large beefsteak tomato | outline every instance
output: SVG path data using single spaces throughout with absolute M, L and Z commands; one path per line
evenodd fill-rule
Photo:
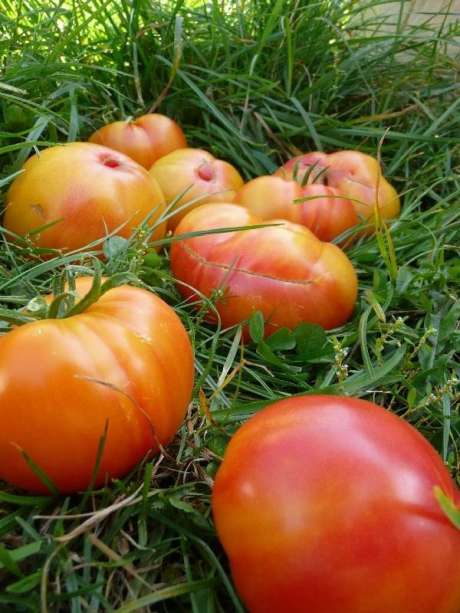
M 432 492 L 437 485 L 457 505 L 460 501 L 459 492 L 438 455 L 422 435 L 406 422 L 372 403 L 351 398 L 327 396 L 305 396 L 282 400 L 263 410 L 241 427 L 229 444 L 215 481 L 212 503 L 217 532 L 230 560 L 233 577 L 238 590 L 251 613 L 456 613 L 460 610 L 460 532 L 444 514 Z
M 215 303 L 224 327 L 246 321 L 254 311 L 260 310 L 265 316 L 267 333 L 283 326 L 292 328 L 303 322 L 317 323 L 328 329 L 343 324 L 352 314 L 357 294 L 357 280 L 355 270 L 346 255 L 335 245 L 322 242 L 303 226 L 276 219 L 270 221 L 273 226 L 190 237 L 174 242 L 171 249 L 171 267 L 183 296 L 192 297 L 196 295 L 193 288 L 210 298 L 219 289 L 223 294 Z M 236 228 L 261 224 L 262 220 L 249 212 L 246 208 L 233 204 L 210 203 L 192 210 L 181 222 L 176 230 L 176 235 L 226 228 Z
M 107 434 L 95 481 L 96 486 L 103 484 L 108 478 L 123 476 L 146 455 L 157 451 L 171 440 L 182 422 L 190 399 L 193 382 L 193 353 L 187 333 L 173 309 L 151 292 L 126 285 L 109 290 L 80 314 L 61 319 L 47 319 L 25 324 L 0 337 L 0 478 L 22 488 L 36 492 L 46 492 L 47 488 L 31 468 L 30 461 L 41 469 L 60 491 L 64 493 L 85 489 L 90 483 L 95 470 L 99 447 L 107 425 Z M 91 285 L 91 278 L 77 279 L 77 292 L 85 296 Z

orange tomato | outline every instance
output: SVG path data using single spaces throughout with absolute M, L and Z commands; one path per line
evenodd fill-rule
M 322 241 L 331 241 L 348 229 L 359 223 L 359 219 L 352 202 L 346 198 L 340 196 L 339 189 L 322 185 L 310 184 L 303 186 L 293 179 L 280 176 L 262 176 L 248 182 L 237 193 L 234 201 L 243 205 L 260 218 L 265 220 L 277 217 L 301 224 L 308 228 Z
M 399 215 L 400 209 L 400 202 L 397 192 L 383 176 L 379 162 L 374 158 L 361 152 L 344 150 L 329 154 L 314 152 L 301 155 L 289 160 L 286 164 L 276 171 L 276 175 L 291 180 L 295 174 L 298 181 L 324 185 L 334 189 L 340 196 L 350 199 L 357 215 L 368 223 L 371 230 L 374 226 L 376 213 L 384 220 L 389 220 Z
M 177 212 L 168 220 L 168 228 L 174 229 L 182 218 L 194 207 L 210 202 L 228 202 L 232 201 L 237 190 L 243 185 L 243 181 L 239 173 L 231 164 L 215 158 L 209 152 L 199 149 L 188 148 L 175 151 L 159 160 L 152 166 L 150 173 L 158 182 L 164 194 L 168 205 L 176 200 L 174 208 Z
M 123 476 L 148 454 L 155 453 L 172 439 L 184 418 L 190 398 L 193 382 L 193 353 L 186 331 L 173 309 L 155 295 L 145 290 L 124 285 L 108 291 L 81 314 L 62 319 L 39 320 L 14 329 L 0 338 L 0 478 L 18 487 L 35 492 L 47 492 L 47 488 L 34 473 L 25 459 L 24 453 L 46 473 L 61 493 L 67 493 L 85 489 L 90 483 L 95 467 L 99 443 L 107 424 L 108 430 L 95 484 L 99 486 L 109 479 Z M 89 290 L 92 279 L 81 278 L 77 280 L 77 292 L 83 296 Z
M 438 485 L 454 503 L 460 504 L 460 495 L 441 459 L 427 441 L 409 424 L 375 404 L 351 398 L 328 396 L 305 396 L 282 400 L 261 411 L 242 426 L 230 442 L 215 480 L 212 504 L 217 533 L 230 560 L 233 580 L 250 613 L 456 613 L 460 610 L 460 532 L 442 511 L 433 494 L 433 488 Z
M 269 222 L 280 225 L 268 227 L 191 237 L 173 243 L 171 250 L 171 267 L 176 279 L 180 281 L 179 289 L 185 297 L 197 297 L 192 288 L 209 297 L 219 289 L 224 294 L 215 302 L 223 325 L 230 326 L 247 320 L 254 311 L 260 310 L 265 317 L 267 333 L 283 326 L 292 328 L 303 322 L 317 323 L 326 328 L 332 328 L 343 324 L 352 314 L 357 294 L 357 280 L 355 270 L 346 255 L 335 245 L 322 242 L 303 226 L 281 220 L 274 219 Z M 246 208 L 233 204 L 220 204 L 211 203 L 193 210 L 182 220 L 176 230 L 176 235 L 213 229 L 248 226 L 263 223 L 261 219 L 250 213 Z
M 157 223 L 165 208 L 165 201 L 160 188 L 145 169 L 126 156 L 108 148 L 93 144 L 76 142 L 49 148 L 31 157 L 24 165 L 23 172 L 13 182 L 7 194 L 4 227 L 22 236 L 52 222 L 58 222 L 33 237 L 34 242 L 41 247 L 69 250 L 78 249 L 115 231 L 120 236 L 129 237 L 134 229 L 150 214 L 149 225 L 158 224 L 153 234 L 153 239 L 163 238 L 165 231 L 165 223 Z
M 125 121 L 117 121 L 104 126 L 91 135 L 90 142 L 109 147 L 127 155 L 148 170 L 155 161 L 173 151 L 187 146 L 186 138 L 180 126 L 173 120 L 162 114 L 150 113 L 133 120 Z

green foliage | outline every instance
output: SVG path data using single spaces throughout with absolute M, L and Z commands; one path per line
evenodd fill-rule
M 2 228 L 3 248 L 0 253 L 0 313 L 3 328 L 28 320 L 24 307 L 40 316 L 40 294 L 59 288 L 65 275 L 94 274 L 96 254 L 105 251 L 102 275 L 124 275 L 155 291 L 177 308 L 190 333 L 196 351 L 197 377 L 194 401 L 186 425 L 165 455 L 143 464 L 128 478 L 79 498 L 23 496 L 6 488 L 0 494 L 0 610 L 85 612 L 144 609 L 165 612 L 224 613 L 243 610 L 229 580 L 227 565 L 215 537 L 210 512 L 210 485 L 229 437 L 241 421 L 272 400 L 298 393 L 341 393 L 361 396 L 385 405 L 417 426 L 441 453 L 455 476 L 459 473 L 459 349 L 460 220 L 458 64 L 444 52 L 459 26 L 434 27 L 428 14 L 424 25 L 391 32 L 382 26 L 384 17 L 360 19 L 358 3 L 353 0 L 152 1 L 148 0 L 4 0 L 0 14 L 0 160 L 2 193 L 33 150 L 55 142 L 83 139 L 103 123 L 156 108 L 182 122 L 192 146 L 201 146 L 234 163 L 248 177 L 272 171 L 284 158 L 307 149 L 359 148 L 376 156 L 380 151 L 385 170 L 402 195 L 403 211 L 389 233 L 362 240 L 348 252 L 359 272 L 360 298 L 353 320 L 326 334 L 316 326 L 304 325 L 295 331 L 281 330 L 263 341 L 260 314 L 251 319 L 252 344 L 241 345 L 241 329 L 215 330 L 203 321 L 209 301 L 199 310 L 181 300 L 168 271 L 167 252 L 154 253 L 143 228 L 128 242 L 113 236 L 77 252 L 45 259 L 27 238 L 15 240 Z M 57 314 L 70 305 L 64 302 L 53 305 Z

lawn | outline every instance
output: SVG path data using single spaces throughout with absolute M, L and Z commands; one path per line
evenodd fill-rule
M 346 325 L 326 333 L 306 325 L 287 344 L 261 340 L 255 320 L 252 343 L 241 343 L 241 328 L 218 329 L 204 322 L 204 312 L 182 301 L 168 268 L 168 244 L 158 254 L 140 239 L 123 246 L 110 240 L 90 245 L 84 254 L 43 259 L 31 241 L 13 242 L 2 227 L 3 248 L 0 253 L 0 300 L 3 331 L 21 318 L 21 310 L 40 294 L 50 292 L 67 266 L 82 272 L 94 267 L 94 255 L 104 250 L 103 271 L 107 276 L 126 271 L 177 309 L 192 339 L 196 357 L 195 393 L 184 427 L 165 453 L 141 464 L 129 477 L 76 497 L 29 496 L 4 485 L 0 492 L 0 611 L 96 612 L 127 611 L 226 613 L 244 611 L 232 584 L 226 559 L 215 535 L 210 509 L 211 485 L 229 438 L 241 422 L 269 402 L 294 394 L 318 392 L 352 395 L 379 403 L 416 425 L 438 451 L 456 479 L 460 476 L 459 362 L 460 212 L 460 127 L 459 62 L 454 58 L 460 27 L 447 18 L 404 27 L 401 15 L 362 13 L 356 0 L 237 0 L 233 1 L 67 0 L 2 0 L 0 16 L 0 119 L 1 187 L 3 194 L 29 155 L 57 142 L 84 140 L 102 124 L 155 109 L 181 123 L 192 146 L 205 148 L 234 164 L 247 179 L 272 172 L 281 162 L 305 150 L 357 149 L 381 158 L 385 173 L 401 194 L 402 215 L 374 237 L 360 239 L 348 252 L 359 276 L 359 299 L 353 317 Z

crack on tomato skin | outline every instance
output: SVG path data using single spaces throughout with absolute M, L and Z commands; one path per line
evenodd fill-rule
M 305 287 L 318 283 L 322 278 L 318 278 L 310 280 L 300 280 L 294 279 L 292 280 L 280 278 L 272 275 L 254 272 L 246 269 L 228 265 L 210 262 L 186 244 L 182 243 L 177 246 L 182 247 L 189 255 L 203 265 L 209 268 L 214 268 L 223 270 L 229 273 L 236 272 L 263 279 L 278 281 L 284 283 L 302 286 Z

